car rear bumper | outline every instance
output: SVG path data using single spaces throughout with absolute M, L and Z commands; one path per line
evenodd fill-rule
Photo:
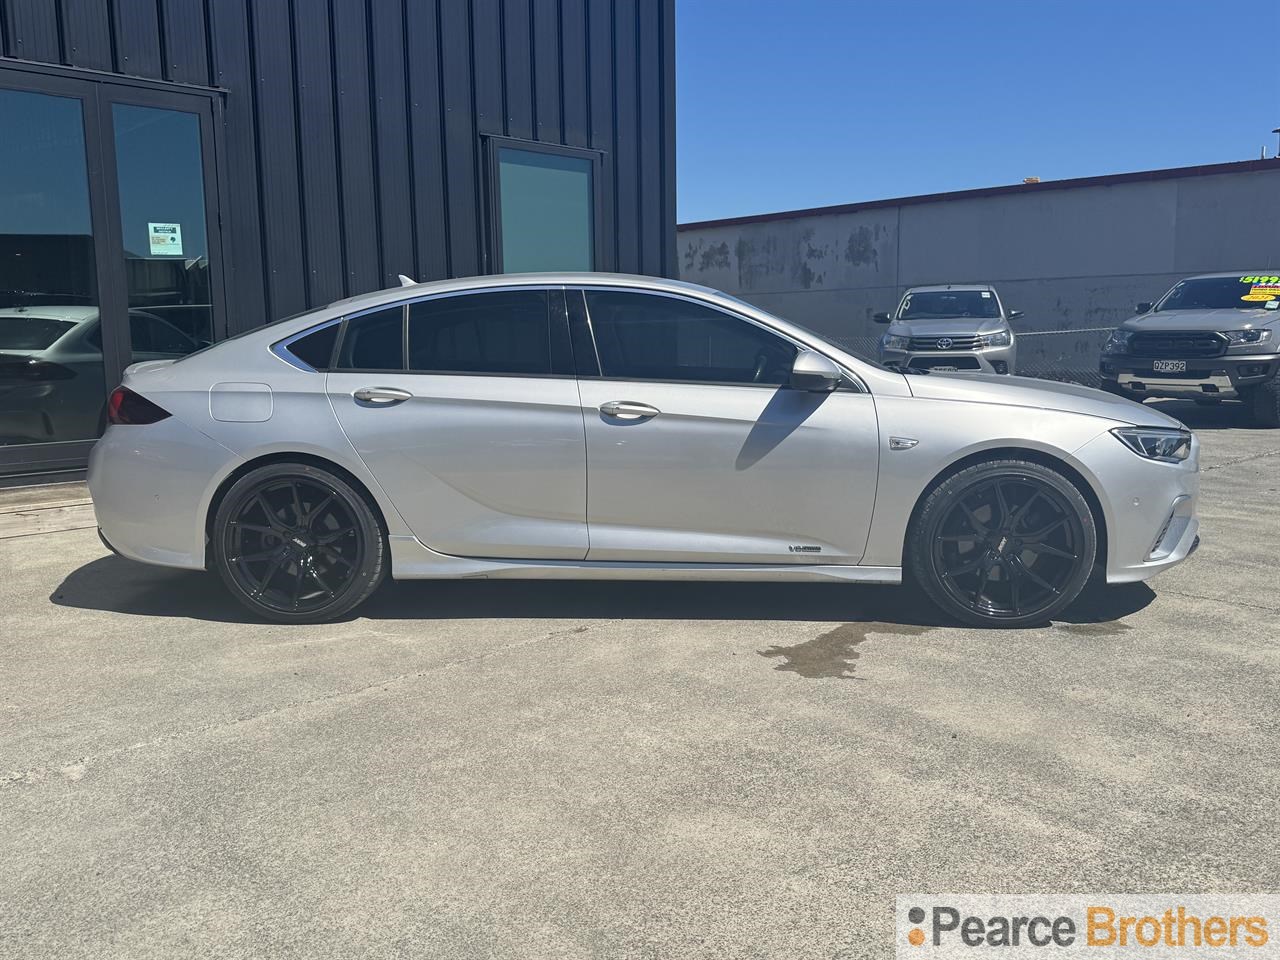
M 1184 371 L 1155 371 L 1156 362 L 1167 362 L 1166 358 L 1104 357 L 1100 362 L 1100 373 L 1104 382 L 1115 392 L 1139 399 L 1143 397 L 1238 399 L 1249 387 L 1271 380 L 1280 368 L 1280 356 L 1272 354 L 1250 356 L 1178 359 L 1173 362 L 1186 364 Z
M 239 459 L 234 453 L 173 417 L 148 425 L 109 426 L 90 452 L 87 478 L 101 539 L 112 551 L 124 557 L 148 563 L 190 569 L 205 568 L 205 516 L 210 479 L 227 473 Z

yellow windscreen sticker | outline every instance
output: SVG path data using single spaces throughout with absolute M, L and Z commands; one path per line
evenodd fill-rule
M 1249 292 L 1241 297 L 1241 301 L 1254 302 L 1263 302 L 1280 299 L 1280 276 L 1248 276 L 1240 278 L 1240 283 L 1250 283 Z

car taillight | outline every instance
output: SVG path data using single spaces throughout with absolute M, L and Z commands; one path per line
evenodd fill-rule
M 169 417 L 171 414 L 149 400 L 122 386 L 116 388 L 110 396 L 108 403 L 108 423 L 118 425 L 134 425 L 151 424 Z

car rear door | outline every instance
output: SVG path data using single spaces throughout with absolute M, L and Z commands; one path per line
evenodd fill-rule
M 577 384 L 573 375 L 563 290 L 538 288 L 501 288 L 424 298 L 346 319 L 327 384 L 331 404 L 347 436 L 418 539 L 434 550 L 450 555 L 518 559 L 583 559 L 587 553 L 585 439 Z
M 637 289 L 589 289 L 568 293 L 587 433 L 589 560 L 787 564 L 857 563 L 864 552 L 876 490 L 879 448 L 874 398 L 852 385 L 829 393 L 813 393 L 785 387 L 799 345 L 747 318 L 689 298 Z

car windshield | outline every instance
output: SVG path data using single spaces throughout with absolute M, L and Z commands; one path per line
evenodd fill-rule
M 1280 299 L 1280 273 L 1191 279 L 1184 280 L 1175 285 L 1156 306 L 1156 311 L 1206 309 L 1257 309 L 1268 301 Z
M 75 325 L 73 321 L 49 317 L 33 316 L 25 314 L 9 314 L 0 316 L 0 350 L 42 350 L 49 347 Z
M 948 290 L 944 291 L 926 291 L 911 293 L 904 298 L 898 317 L 904 320 L 920 319 L 975 318 L 996 318 L 1001 315 L 998 303 L 992 291 L 974 290 Z

